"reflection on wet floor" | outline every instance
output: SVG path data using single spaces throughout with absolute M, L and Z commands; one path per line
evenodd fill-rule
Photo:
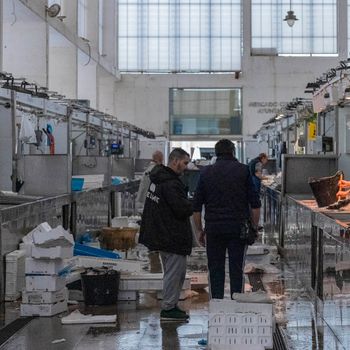
M 180 307 L 190 312 L 190 321 L 185 323 L 161 322 L 159 318 L 160 304 L 155 293 L 140 293 L 138 301 L 119 302 L 117 306 L 110 307 L 86 307 L 82 304 L 70 307 L 71 311 L 78 307 L 83 313 L 102 314 L 110 314 L 117 313 L 117 325 L 61 325 L 59 316 L 48 318 L 35 318 L 20 330 L 1 347 L 1 349 L 57 349 L 68 350 L 109 349 L 134 350 L 143 349 L 148 350 L 169 349 L 205 349 L 206 347 L 197 343 L 207 338 L 208 324 L 208 292 L 202 289 L 198 291 L 198 295 L 180 302 Z M 328 299 L 322 304 L 317 304 L 311 299 L 305 287 L 298 279 L 296 273 L 275 255 L 268 257 L 248 256 L 247 264 L 259 264 L 254 274 L 246 275 L 246 283 L 256 290 L 263 288 L 275 302 L 275 317 L 288 348 L 297 350 L 312 349 L 350 349 L 350 295 L 341 294 L 341 288 L 334 289 L 335 277 L 330 276 Z M 18 303 L 5 303 L 1 311 L 1 320 L 3 325 L 12 321 L 18 314 Z M 189 270 L 202 271 L 206 270 L 206 257 L 203 253 L 189 259 Z M 60 343 L 52 344 L 52 340 L 65 339 Z M 227 282 L 226 296 L 229 297 L 229 286 Z M 266 264 L 269 260 L 273 264 Z

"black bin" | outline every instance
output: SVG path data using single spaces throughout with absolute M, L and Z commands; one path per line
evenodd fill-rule
M 109 305 L 116 304 L 118 300 L 118 292 L 119 288 L 120 272 L 110 269 L 91 269 L 81 274 L 82 287 L 85 303 L 87 305 Z

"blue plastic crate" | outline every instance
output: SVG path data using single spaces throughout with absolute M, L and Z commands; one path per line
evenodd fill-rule
M 71 181 L 71 190 L 74 191 L 81 191 L 83 187 L 84 183 L 84 178 L 72 178 Z
M 85 245 L 77 243 L 75 243 L 74 248 L 74 255 L 98 257 L 106 258 L 119 259 L 122 257 L 119 254 L 108 250 L 97 248 L 92 247 Z

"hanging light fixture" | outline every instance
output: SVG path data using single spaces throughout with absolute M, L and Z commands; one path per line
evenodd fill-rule
M 298 20 L 295 14 L 294 15 L 294 11 L 292 11 L 291 6 L 291 0 L 290 1 L 290 9 L 291 10 L 287 11 L 287 15 L 285 16 L 284 21 L 286 21 L 289 27 L 292 27 L 294 25 L 295 21 L 297 21 Z

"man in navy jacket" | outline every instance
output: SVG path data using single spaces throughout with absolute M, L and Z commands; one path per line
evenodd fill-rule
M 194 219 L 197 229 L 200 233 L 200 242 L 207 247 L 207 251 L 211 298 L 223 299 L 224 295 L 225 267 L 226 251 L 228 251 L 229 259 L 230 289 L 231 293 L 243 292 L 244 287 L 243 268 L 247 246 L 240 238 L 240 232 L 247 219 L 251 218 L 253 225 L 257 226 L 259 220 L 261 203 L 250 174 L 248 166 L 240 163 L 235 157 L 235 146 L 230 140 L 222 139 L 215 144 L 215 151 L 217 158 L 215 164 L 207 166 L 202 170 L 194 199 Z M 202 224 L 201 214 L 203 205 L 205 210 L 205 231 Z
M 163 298 L 161 314 L 161 320 L 186 320 L 189 316 L 177 306 L 181 290 L 185 279 L 186 271 L 186 257 L 191 254 L 192 244 L 192 232 L 189 219 L 192 214 L 192 204 L 187 198 L 187 194 L 184 186 L 179 177 L 185 170 L 189 161 L 189 154 L 180 148 L 176 148 L 169 154 L 169 159 L 168 166 L 156 165 L 150 173 L 151 184 L 147 193 L 141 224 L 139 242 L 143 244 L 152 251 L 159 251 L 162 261 L 164 274 L 163 281 Z

